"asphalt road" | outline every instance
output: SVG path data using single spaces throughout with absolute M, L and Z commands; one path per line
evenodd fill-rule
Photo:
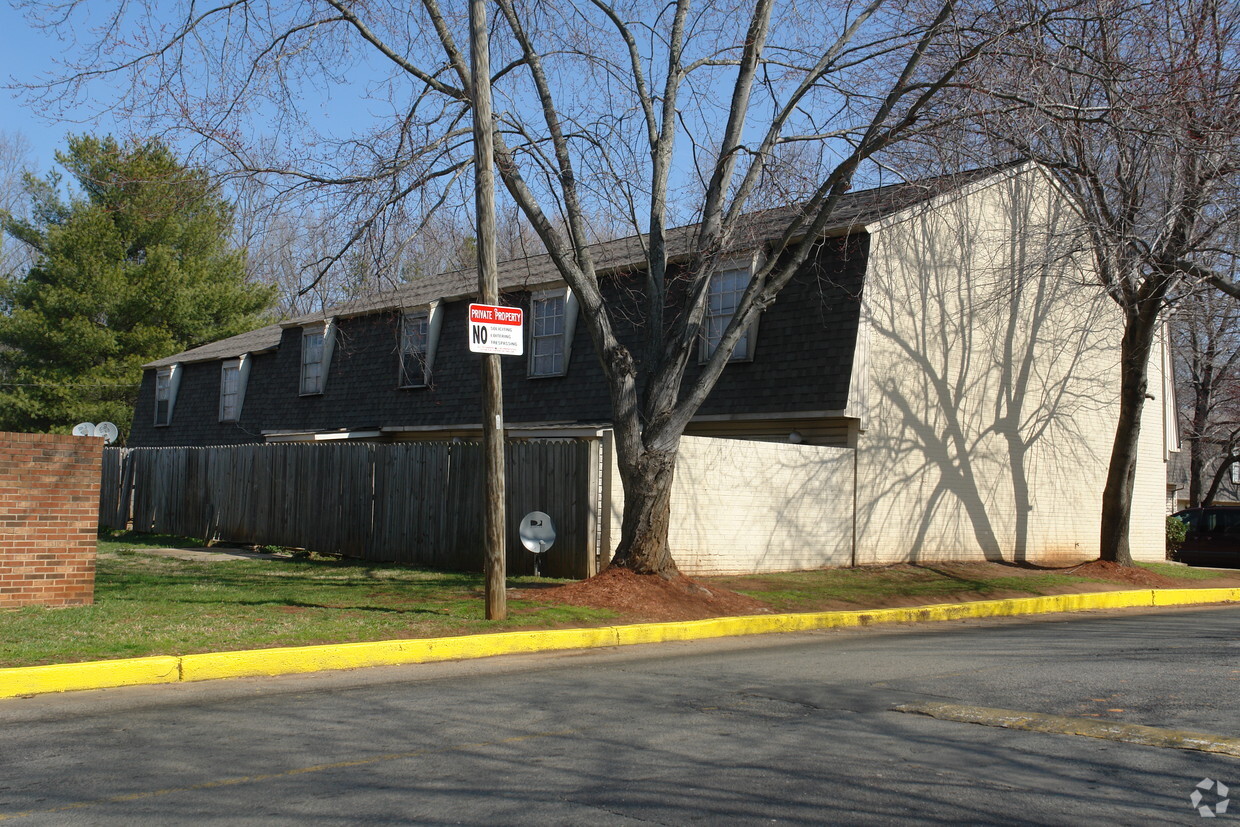
M 937 624 L 893 629 L 853 630 L 365 670 L 348 673 L 124 689 L 0 701 L 0 822 L 19 824 L 381 824 L 1002 823 L 1085 824 L 1203 823 L 1188 796 L 1205 777 L 1234 785 L 1240 799 L 1240 758 L 1058 734 L 1035 733 L 944 721 L 890 711 L 895 704 L 933 700 L 1240 736 L 1240 608 Z M 1240 818 L 1240 800 L 1219 822 Z

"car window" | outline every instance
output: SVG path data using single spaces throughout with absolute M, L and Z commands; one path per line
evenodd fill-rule
M 1200 534 L 1212 536 L 1216 533 L 1218 526 L 1218 513 L 1212 510 L 1201 513 L 1199 532 Z
M 1219 533 L 1221 536 L 1232 537 L 1240 537 L 1240 510 L 1230 510 L 1218 510 Z

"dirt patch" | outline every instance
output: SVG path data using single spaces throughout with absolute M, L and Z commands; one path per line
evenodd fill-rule
M 1097 560 L 1071 568 L 1059 570 L 1063 573 L 1086 577 L 1090 577 L 1142 587 L 1162 587 L 1182 585 L 1181 581 L 1135 566 L 1122 566 L 1111 561 Z
M 623 568 L 610 567 L 590 579 L 527 594 L 518 593 L 521 597 L 587 607 L 613 610 L 626 617 L 646 621 L 668 621 L 702 619 L 714 617 L 766 613 L 771 611 L 761 601 L 718 587 L 706 587 L 679 574 L 667 578 L 657 575 L 642 575 Z

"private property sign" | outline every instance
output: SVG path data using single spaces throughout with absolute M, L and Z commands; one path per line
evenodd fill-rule
M 469 348 L 471 352 L 518 356 L 523 354 L 523 312 L 521 308 L 475 304 L 469 304 Z

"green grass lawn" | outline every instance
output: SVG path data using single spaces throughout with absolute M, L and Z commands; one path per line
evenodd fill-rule
M 501 622 L 484 620 L 483 576 L 316 557 L 197 562 L 161 557 L 130 550 L 144 545 L 158 547 L 183 545 L 179 538 L 133 536 L 99 541 L 94 604 L 86 606 L 51 609 L 36 606 L 0 612 L 0 667 L 130 657 L 328 643 L 442 636 L 522 628 L 598 624 L 616 616 L 612 612 L 509 598 L 509 620 Z M 520 577 L 508 579 L 511 587 L 528 586 L 546 579 Z
M 614 612 L 538 601 L 535 585 L 561 582 L 533 577 L 509 578 L 509 586 L 523 589 L 527 599 L 508 598 L 509 620 L 498 622 L 484 620 L 482 575 L 454 573 L 309 555 L 278 554 L 269 559 L 196 563 L 134 551 L 142 547 L 193 546 L 180 538 L 128 534 L 99 541 L 94 605 L 53 609 L 37 607 L 0 611 L 0 667 L 284 646 L 443 636 L 515 629 L 594 625 L 632 621 Z M 989 564 L 946 564 L 822 570 L 737 577 L 703 578 L 703 582 L 751 595 L 778 612 L 922 603 L 1087 589 L 1092 580 L 1067 573 Z M 1154 564 L 1149 569 L 1194 585 L 1209 585 L 1208 580 L 1240 574 Z
M 1082 584 L 1114 582 L 1057 571 L 988 564 L 925 564 L 847 569 L 822 569 L 810 571 L 708 578 L 710 582 L 765 602 L 775 611 L 786 612 L 806 611 L 849 604 L 864 608 L 892 603 L 894 598 L 929 604 L 950 599 L 983 599 L 1002 596 L 1050 594 L 1070 589 L 1080 591 Z M 1170 564 L 1137 564 L 1159 574 L 1184 581 L 1202 581 L 1236 576 L 1240 573 L 1189 568 Z M 1190 585 L 1207 585 L 1199 582 Z

